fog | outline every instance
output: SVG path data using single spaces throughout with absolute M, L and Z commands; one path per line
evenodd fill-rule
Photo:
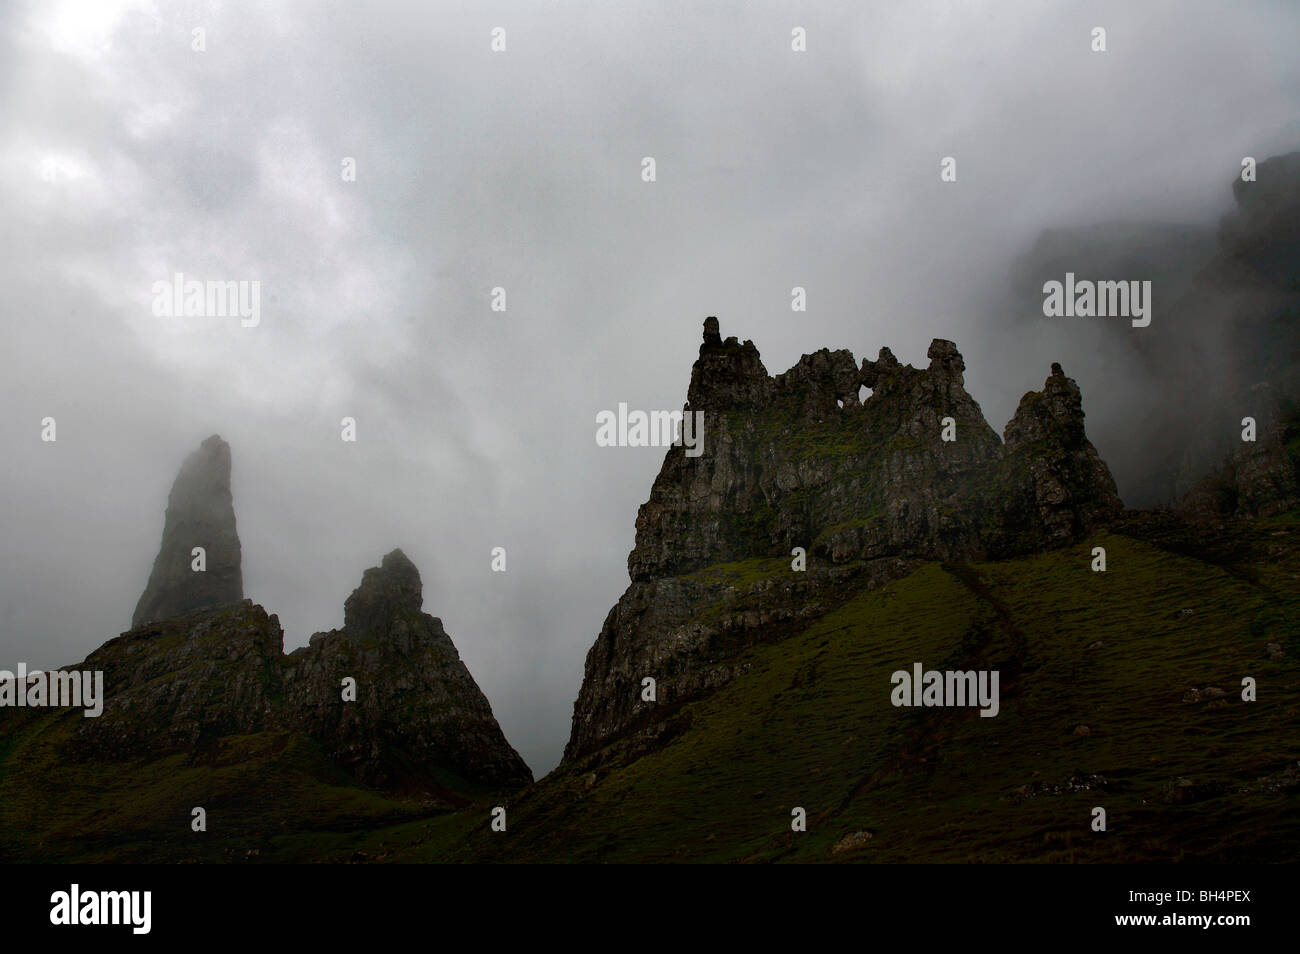
M 1046 319 L 1012 325 L 989 313 L 1008 270 L 1044 230 L 1124 220 L 1214 227 L 1242 160 L 1300 148 L 1300 7 L 1290 3 L 803 3 L 496 3 L 142 3 L 84 0 L 0 7 L 0 194 L 5 312 L 0 331 L 0 668 L 69 665 L 127 627 L 159 545 L 167 492 L 183 458 L 213 432 L 230 441 L 246 595 L 280 616 L 287 650 L 342 622 L 344 599 L 385 552 L 400 546 L 422 572 L 426 611 L 441 618 L 511 741 L 540 777 L 559 761 L 588 648 L 624 587 L 636 513 L 662 461 L 663 449 L 597 447 L 594 416 L 605 408 L 681 408 L 705 316 L 718 315 L 723 334 L 754 340 L 772 374 L 822 346 L 873 357 L 882 345 L 918 366 L 932 337 L 955 339 L 967 361 L 966 385 L 999 433 L 1020 399 L 1060 359 L 1090 401 L 1157 402 L 1135 366 L 1107 364 Z M 260 320 L 155 317 L 151 287 L 178 272 L 199 280 L 260 281 Z M 507 572 L 491 572 L 491 549 L 506 547 Z M 807 312 L 791 312 L 792 287 L 806 288 Z M 944 156 L 956 158 L 956 182 L 939 179 Z M 56 418 L 57 442 L 40 440 L 44 417 Z M 357 420 L 356 443 L 339 439 L 346 416 Z M 793 28 L 806 29 L 807 52 L 791 50 Z M 1107 51 L 1091 51 L 1095 26 L 1107 30 Z M 492 288 L 506 289 L 506 311 L 491 310 Z M 642 181 L 642 157 L 655 158 L 656 181 Z M 493 28 L 505 29 L 505 52 L 492 51 Z

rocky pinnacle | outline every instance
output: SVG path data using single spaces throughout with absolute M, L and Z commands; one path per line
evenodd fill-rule
M 608 616 L 587 658 L 565 760 L 583 759 L 616 737 L 653 748 L 666 725 L 641 696 L 641 678 L 654 673 L 661 697 L 679 703 L 724 685 L 743 670 L 744 648 L 795 633 L 854 591 L 840 582 L 853 576 L 857 587 L 882 585 L 926 561 L 969 562 L 1015 556 L 1075 542 L 1123 510 L 1110 472 L 1085 434 L 1081 389 L 1055 363 L 1041 390 L 1026 393 L 1001 440 L 964 386 L 965 362 L 954 341 L 933 339 L 923 369 L 900 363 L 888 348 L 858 364 L 850 350 L 819 349 L 776 376 L 769 375 L 753 342 L 723 335 L 717 317 L 707 318 L 687 392 L 686 410 L 703 413 L 703 453 L 690 458 L 679 445 L 670 448 L 636 520 L 635 546 L 628 558 L 630 585 Z M 748 590 L 728 584 L 726 567 L 758 561 L 780 568 Z M 797 551 L 807 556 L 806 570 L 785 569 Z
M 215 434 L 185 459 L 169 495 L 161 544 L 146 587 L 131 619 L 133 629 L 151 622 L 210 607 L 242 601 L 241 546 L 237 535 L 231 488 L 231 447 Z M 195 548 L 203 548 L 204 569 L 196 569 Z
M 452 773 L 471 783 L 516 787 L 533 781 L 531 771 L 505 738 L 487 700 L 460 657 L 440 619 L 422 612 L 422 583 L 418 570 L 400 549 L 385 555 L 380 566 L 365 570 L 360 585 L 345 602 L 345 628 L 311 636 L 310 645 L 293 651 L 286 675 L 288 710 L 334 761 L 369 784 L 396 788 L 425 784 L 439 771 Z M 355 701 L 341 702 L 340 687 L 349 676 L 357 683 Z

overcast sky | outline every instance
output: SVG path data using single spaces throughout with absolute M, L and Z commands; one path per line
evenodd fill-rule
M 1210 223 L 1227 208 L 1239 160 L 1300 148 L 1300 4 L 1225 2 L 713 3 L 661 2 L 191 3 L 54 2 L 0 4 L 0 289 L 0 668 L 72 664 L 127 627 L 158 547 L 167 492 L 183 458 L 213 432 L 230 441 L 246 595 L 280 616 L 289 650 L 343 621 L 343 603 L 366 569 L 399 545 L 422 571 L 426 611 L 441 618 L 511 741 L 540 777 L 559 761 L 588 648 L 625 585 L 635 517 L 664 456 L 661 449 L 596 447 L 595 414 L 605 408 L 681 408 L 704 317 L 717 314 L 724 334 L 753 339 L 773 374 L 820 347 L 850 348 L 858 359 L 888 344 L 902 361 L 923 366 L 931 337 L 954 338 L 967 359 L 967 386 L 997 431 L 1058 358 L 1089 395 L 1110 385 L 1077 371 L 1056 340 L 994 331 L 971 303 L 1044 228 L 1118 218 Z M 154 317 L 151 285 L 178 272 L 199 280 L 260 281 L 261 322 Z M 939 182 L 941 157 L 957 158 L 957 183 Z M 794 285 L 807 288 L 808 313 L 790 311 Z M 340 440 L 341 417 L 356 417 L 357 443 Z M 490 571 L 492 547 L 507 548 L 507 572 Z M 44 416 L 57 419 L 57 443 L 39 440 Z M 507 289 L 507 312 L 489 309 L 492 287 Z M 1090 50 L 1094 26 L 1107 29 L 1107 52 Z M 792 28 L 807 29 L 807 52 L 791 51 Z M 657 182 L 641 181 L 644 156 L 656 159 Z M 505 28 L 505 53 L 491 50 L 493 27 Z M 356 182 L 342 179 L 343 157 L 355 158 Z

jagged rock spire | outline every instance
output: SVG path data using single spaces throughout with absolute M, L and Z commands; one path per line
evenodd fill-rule
M 400 614 L 419 614 L 423 603 L 422 584 L 418 570 L 399 548 L 385 555 L 379 568 L 368 568 L 363 575 L 361 584 L 345 601 L 345 629 L 354 634 L 378 635 Z
M 640 699 L 640 680 L 649 673 L 670 681 L 674 703 L 717 688 L 741 671 L 734 654 L 745 646 L 779 637 L 835 603 L 843 571 L 880 583 L 927 560 L 966 562 L 1022 554 L 1078 540 L 1122 510 L 1111 474 L 1086 436 L 1080 388 L 1055 364 L 1042 390 L 1025 394 L 1002 442 L 964 386 L 965 362 L 954 341 L 933 339 L 924 369 L 901 363 L 886 347 L 859 367 L 848 350 L 819 349 L 774 378 L 767 375 L 753 342 L 722 337 L 717 320 L 710 316 L 690 382 L 687 407 L 703 411 L 703 453 L 693 458 L 671 446 L 636 521 L 635 547 L 627 559 L 631 585 L 609 615 L 587 659 L 565 760 L 573 761 L 618 736 L 653 740 L 668 724 Z M 771 587 L 729 616 L 722 610 L 734 589 L 718 571 L 731 563 L 771 560 Z M 798 547 L 808 559 L 802 572 L 788 562 Z M 861 386 L 872 390 L 868 401 L 858 400 Z
M 469 792 L 480 793 L 484 786 L 515 788 L 532 781 L 531 771 L 505 738 L 482 691 L 472 677 L 439 619 L 422 612 L 422 585 L 418 569 L 396 549 L 368 571 L 345 605 L 345 628 L 313 635 L 309 645 L 282 656 L 283 634 L 277 617 L 248 601 L 168 618 L 114 638 L 90 656 L 84 666 L 106 672 L 104 717 L 77 721 L 75 749 L 93 758 L 157 758 L 181 751 L 193 754 L 229 734 L 304 733 L 337 765 L 368 785 L 429 795 L 443 805 L 463 805 Z
M 701 353 L 708 348 L 720 346 L 722 343 L 719 321 L 716 316 L 710 316 L 705 319 L 704 325 L 703 342 L 701 348 Z
M 237 534 L 231 487 L 231 454 L 229 444 L 214 434 L 185 460 L 169 494 L 162 541 L 146 587 L 133 614 L 132 628 L 204 608 L 242 601 L 241 546 Z M 203 548 L 204 570 L 194 570 L 195 547 Z
M 1060 363 L 1053 362 L 1042 391 L 1026 393 L 1005 429 L 1005 449 L 1014 471 L 1022 474 L 1021 487 L 1030 501 L 1020 507 L 1020 517 L 1032 515 L 1037 537 L 1045 543 L 1062 543 L 1117 515 L 1123 507 L 1110 471 L 1086 435 L 1081 392 L 1075 380 L 1065 375 Z
M 696 411 L 722 411 L 747 408 L 759 408 L 766 404 L 772 393 L 772 381 L 753 342 L 747 339 L 742 345 L 735 336 L 722 339 L 718 319 L 710 316 L 704 323 L 703 336 L 698 358 L 694 364 L 687 395 L 687 408 Z
M 448 771 L 473 783 L 515 787 L 532 781 L 531 771 L 506 740 L 488 702 L 459 655 L 441 620 L 422 612 L 422 582 L 416 566 L 398 548 L 385 555 L 380 566 L 365 570 L 361 584 L 346 600 L 344 628 L 312 636 L 309 646 L 293 651 L 286 675 L 287 700 L 296 720 L 335 761 L 368 783 L 392 788 L 425 783 Z M 355 680 L 355 699 L 343 701 L 339 689 L 347 678 Z

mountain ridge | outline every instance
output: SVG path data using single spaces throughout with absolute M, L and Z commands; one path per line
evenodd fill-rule
M 630 585 L 611 612 L 588 655 L 564 760 L 572 760 L 653 717 L 639 694 L 645 677 L 678 700 L 716 689 L 737 675 L 728 662 L 737 652 L 837 597 L 850 564 L 870 586 L 880 585 L 926 559 L 967 560 L 1023 554 L 1073 541 L 1123 511 L 1113 479 L 1086 435 L 1080 388 L 1055 363 L 1041 390 L 1026 392 L 1000 439 L 964 387 L 965 362 L 953 341 L 933 340 L 925 370 L 901 364 L 887 347 L 858 366 L 848 350 L 807 353 L 783 375 L 769 376 L 752 341 L 722 338 L 717 317 L 706 318 L 683 412 L 704 412 L 704 452 L 691 457 L 682 446 L 671 447 L 636 522 L 636 543 L 628 559 Z M 716 623 L 698 621 L 700 608 L 728 597 L 691 576 L 706 567 L 749 558 L 792 563 L 798 547 L 806 553 L 807 567 L 787 574 L 783 600 L 757 610 L 737 604 Z
M 1126 511 L 1086 431 L 1079 386 L 1055 363 L 1040 390 L 1026 392 L 999 438 L 964 387 L 964 362 L 954 343 L 935 339 L 924 370 L 900 364 L 887 349 L 857 365 L 850 352 L 822 349 L 769 377 L 753 344 L 723 337 L 709 318 L 685 406 L 706 413 L 705 451 L 695 459 L 673 446 L 638 517 L 628 585 L 589 652 L 564 759 L 538 782 L 505 738 L 438 619 L 424 613 L 420 574 L 399 549 L 368 570 L 345 604 L 344 625 L 285 655 L 278 619 L 250 601 L 222 601 L 129 630 L 86 658 L 109 676 L 104 716 L 85 720 L 79 711 L 10 710 L 0 715 L 0 852 L 12 859 L 290 861 L 871 861 L 1180 860 L 1188 844 L 1212 859 L 1272 858 L 1300 790 L 1299 752 L 1279 732 L 1300 710 L 1292 686 L 1300 647 L 1300 526 L 1281 461 L 1290 444 L 1272 439 L 1231 476 L 1268 507 L 1180 514 Z M 984 720 L 973 710 L 899 709 L 889 704 L 889 672 L 912 663 L 1000 671 L 1004 696 L 997 718 Z M 1089 840 L 1087 812 L 1102 801 L 1124 834 Z M 1259 705 L 1235 701 L 1230 688 L 1243 671 L 1260 679 Z M 192 838 L 185 813 L 199 804 L 213 813 L 213 837 Z M 1169 764 L 1145 764 L 1173 725 Z M 808 811 L 808 839 L 790 830 L 791 808 Z M 488 826 L 500 808 L 510 815 L 509 837 Z M 356 674 L 357 702 L 340 696 Z M 1097 573 L 1098 547 L 1112 563 Z

